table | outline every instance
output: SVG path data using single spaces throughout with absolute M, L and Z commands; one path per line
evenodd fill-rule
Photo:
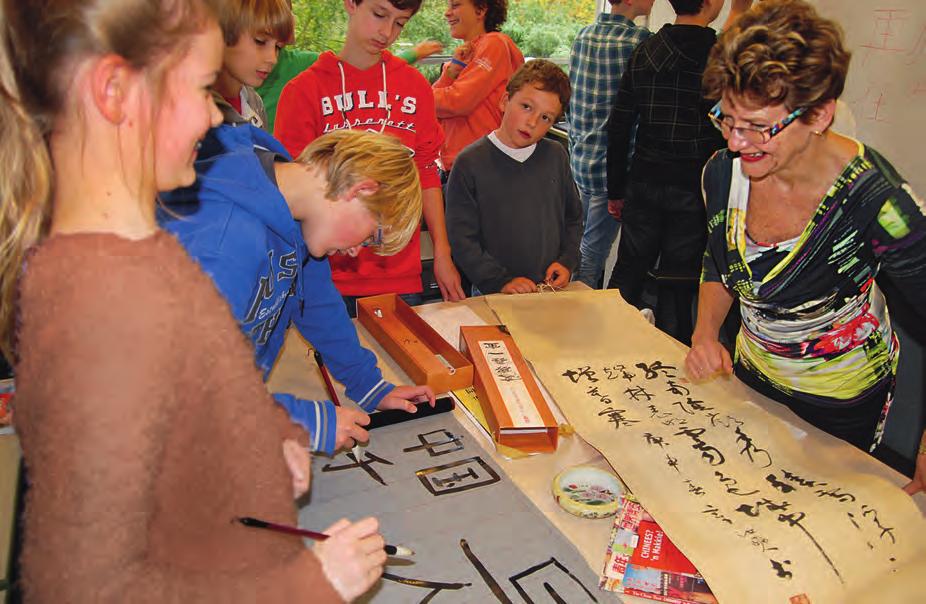
M 0 438 L 0 601 L 5 602 L 8 596 L 10 565 L 10 556 L 12 552 L 14 531 L 16 519 L 15 515 L 21 453 L 18 440 L 15 434 L 2 434 Z
M 461 423 L 486 450 L 487 455 L 493 458 L 512 480 L 559 530 L 574 544 L 594 572 L 600 573 L 611 523 L 610 519 L 590 520 L 577 518 L 560 509 L 550 494 L 551 480 L 561 469 L 579 464 L 586 464 L 608 469 L 611 467 L 597 450 L 591 447 L 578 436 L 561 437 L 559 448 L 554 454 L 540 455 L 518 460 L 509 460 L 497 454 L 482 438 L 477 430 L 458 409 L 455 413 Z M 296 331 L 291 330 L 268 384 L 272 391 L 286 392 L 306 398 L 321 399 L 327 398 L 320 376 L 307 355 L 308 345 Z M 409 383 L 407 377 L 397 365 L 359 324 L 358 333 L 362 343 L 376 354 L 386 379 L 399 383 Z M 820 433 L 784 407 L 761 397 L 750 397 L 770 412 L 801 430 L 811 433 Z M 483 297 L 461 301 L 486 322 L 495 322 L 495 317 Z M 905 484 L 908 479 L 886 466 L 882 466 L 881 475 L 898 486 Z M 918 507 L 926 514 L 926 495 L 920 494 L 914 497 Z M 624 597 L 625 601 L 638 601 L 638 599 Z M 438 307 L 454 304 L 441 302 Z M 669 337 L 654 333 L 654 337 Z M 344 392 L 339 383 L 335 387 Z

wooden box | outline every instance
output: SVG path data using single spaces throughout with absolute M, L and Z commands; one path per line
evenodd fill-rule
M 475 389 L 494 438 L 498 443 L 529 452 L 552 452 L 557 448 L 558 425 L 515 342 L 503 325 L 488 326 L 461 326 L 461 349 L 473 363 Z
M 473 365 L 418 315 L 411 307 L 395 294 L 386 294 L 357 299 L 357 319 L 399 365 L 415 384 L 428 384 L 437 394 L 471 386 L 473 382 Z

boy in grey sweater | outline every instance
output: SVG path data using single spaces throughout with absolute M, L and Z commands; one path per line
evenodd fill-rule
M 570 94 L 569 79 L 558 66 L 546 60 L 534 60 L 525 64 L 512 76 L 501 104 L 503 115 L 500 127 L 467 147 L 456 158 L 447 186 L 447 228 L 454 260 L 473 284 L 473 295 L 495 293 L 527 293 L 536 291 L 543 283 L 558 288 L 566 287 L 577 264 L 582 230 L 581 206 L 565 149 L 560 145 L 543 137 L 568 105 Z

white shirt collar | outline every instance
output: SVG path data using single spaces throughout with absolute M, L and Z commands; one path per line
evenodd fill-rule
M 489 140 L 500 150 L 513 159 L 521 163 L 525 162 L 533 153 L 536 148 L 537 143 L 521 148 L 516 148 L 508 146 L 499 139 L 495 130 L 488 135 Z

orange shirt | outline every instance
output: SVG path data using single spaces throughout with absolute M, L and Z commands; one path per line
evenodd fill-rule
M 456 156 L 462 149 L 499 127 L 502 114 L 500 104 L 510 77 L 525 62 L 522 54 L 510 37 L 500 32 L 490 32 L 473 39 L 473 56 L 456 78 L 448 77 L 446 67 L 433 86 L 436 111 L 445 136 L 440 155 L 443 170 L 449 171 Z

